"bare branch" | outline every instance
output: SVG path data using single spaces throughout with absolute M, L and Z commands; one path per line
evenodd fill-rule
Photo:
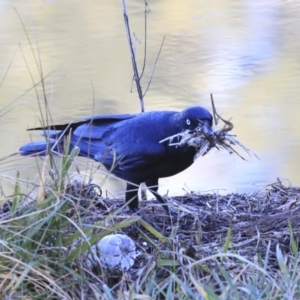
M 144 112 L 144 106 L 143 95 L 140 83 L 140 78 L 138 72 L 135 56 L 135 54 L 133 48 L 132 42 L 129 25 L 129 21 L 127 12 L 126 7 L 125 0 L 122 0 L 123 13 L 124 17 L 125 27 L 126 29 L 128 42 L 131 55 L 132 64 L 134 73 L 134 79 L 136 83 L 138 93 L 140 101 L 141 108 L 141 112 Z
M 144 72 L 146 64 L 147 45 L 147 14 L 148 14 L 150 10 L 149 9 L 148 4 L 145 0 L 145 8 L 144 17 L 145 15 L 144 30 L 144 60 L 142 70 L 140 77 L 140 79 L 142 79 Z
M 164 37 L 161 45 L 157 56 L 153 67 L 149 82 L 148 83 L 145 93 L 144 92 L 143 97 L 145 96 L 148 90 L 152 80 L 156 65 L 160 54 L 165 40 L 165 35 Z

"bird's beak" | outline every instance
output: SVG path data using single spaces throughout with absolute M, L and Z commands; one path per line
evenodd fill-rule
M 209 124 L 208 121 L 204 120 L 203 122 L 202 120 L 202 131 L 206 138 L 211 142 L 215 141 L 214 140 L 214 135 L 215 137 L 214 133 Z

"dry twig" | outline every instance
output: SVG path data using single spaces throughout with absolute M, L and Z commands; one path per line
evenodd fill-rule
M 199 156 L 203 156 L 209 152 L 212 148 L 216 148 L 219 150 L 224 149 L 230 153 L 234 153 L 244 160 L 246 159 L 238 153 L 232 146 L 236 145 L 240 147 L 249 155 L 253 155 L 258 158 L 255 154 L 235 138 L 236 136 L 229 133 L 234 127 L 232 122 L 228 120 L 224 120 L 216 111 L 212 95 L 211 94 L 211 99 L 213 111 L 215 122 L 217 125 L 219 118 L 225 123 L 223 127 L 214 131 L 213 130 L 213 135 L 209 136 L 204 132 L 203 127 L 203 123 L 199 120 L 199 126 L 194 130 L 187 130 L 172 136 L 166 138 L 160 141 L 160 143 L 167 141 L 169 141 L 169 146 L 180 146 L 188 144 L 188 145 L 196 148 L 197 152 L 194 158 L 195 161 Z

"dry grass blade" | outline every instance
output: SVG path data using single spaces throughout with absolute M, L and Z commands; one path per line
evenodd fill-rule
M 254 155 L 257 159 L 259 157 L 235 138 L 235 135 L 228 133 L 234 128 L 233 123 L 228 120 L 224 120 L 216 111 L 213 99 L 211 94 L 212 107 L 215 121 L 216 125 L 219 119 L 224 122 L 224 126 L 220 129 L 214 130 L 212 135 L 208 136 L 203 129 L 203 124 L 199 119 L 199 126 L 194 130 L 187 130 L 166 138 L 160 141 L 160 143 L 167 141 L 169 141 L 169 146 L 177 146 L 188 145 L 197 149 L 197 152 L 194 158 L 195 161 L 199 156 L 203 156 L 207 154 L 212 148 L 216 148 L 219 150 L 223 149 L 229 152 L 230 154 L 233 153 L 237 154 L 241 159 L 246 160 L 243 156 L 238 153 L 232 146 L 239 146 L 250 156 Z

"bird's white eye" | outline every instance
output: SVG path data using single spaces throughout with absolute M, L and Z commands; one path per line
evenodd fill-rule
M 186 123 L 188 126 L 191 125 L 191 121 L 188 119 L 186 119 Z

